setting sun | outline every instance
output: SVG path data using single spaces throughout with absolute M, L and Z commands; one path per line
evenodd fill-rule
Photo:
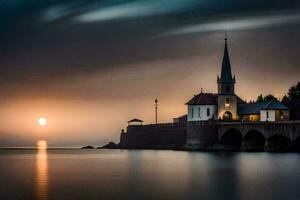
M 47 148 L 47 141 L 45 140 L 39 140 L 37 143 L 37 149 L 40 150 L 46 150 Z
M 47 125 L 47 119 L 43 117 L 40 117 L 38 120 L 38 124 L 41 126 L 43 126 Z

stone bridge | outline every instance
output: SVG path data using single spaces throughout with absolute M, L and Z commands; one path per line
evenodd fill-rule
M 217 125 L 217 143 L 228 149 L 256 150 L 260 151 L 264 150 L 268 151 L 279 150 L 300 150 L 300 121 L 282 121 L 280 122 L 219 122 Z

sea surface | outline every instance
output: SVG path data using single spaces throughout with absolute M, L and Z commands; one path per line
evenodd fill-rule
M 282 199 L 300 199 L 300 154 L 290 153 L 209 153 L 174 151 L 135 150 L 27 150 L 0 150 L 0 200 L 28 200 L 32 199 L 41 200 L 69 200 L 110 199 L 192 199 L 226 199 L 230 200 L 241 199 Z

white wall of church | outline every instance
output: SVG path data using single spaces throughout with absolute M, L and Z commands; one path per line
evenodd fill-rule
M 275 110 L 261 110 L 260 113 L 260 121 L 275 121 Z
M 216 114 L 217 106 L 215 105 L 190 105 L 189 104 L 188 109 L 187 121 L 206 121 L 210 119 Z

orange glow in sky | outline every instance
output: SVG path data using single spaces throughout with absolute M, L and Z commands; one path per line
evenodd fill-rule
M 140 63 L 124 65 L 114 72 L 95 72 L 71 76 L 67 79 L 48 83 L 44 85 L 44 93 L 36 96 L 23 96 L 19 94 L 7 99 L 3 98 L 0 107 L 0 146 L 10 145 L 15 146 L 31 146 L 42 138 L 53 146 L 81 146 L 86 144 L 97 145 L 102 145 L 110 141 L 119 142 L 121 129 L 126 129 L 127 121 L 133 118 L 140 118 L 146 123 L 155 123 L 154 99 L 158 97 L 158 123 L 171 122 L 173 118 L 186 114 L 187 110 L 185 103 L 203 88 L 203 92 L 217 92 L 216 78 L 220 72 L 223 47 L 223 40 L 217 47 L 218 54 L 208 55 L 199 53 L 197 57 L 187 57 L 180 59 L 167 59 L 159 61 L 151 61 Z M 240 58 L 235 47 L 230 44 L 230 50 L 232 61 L 232 70 L 236 77 L 236 92 L 242 99 L 253 100 L 260 94 L 273 94 L 280 98 L 288 91 L 289 87 L 296 83 L 300 74 L 296 72 L 288 76 L 290 78 L 283 78 L 285 71 L 264 71 L 263 63 L 258 63 L 255 71 L 251 68 L 251 64 Z M 269 78 L 264 74 L 273 74 Z
M 39 140 L 37 143 L 37 149 L 40 150 L 46 150 L 47 148 L 47 141 L 45 140 Z

